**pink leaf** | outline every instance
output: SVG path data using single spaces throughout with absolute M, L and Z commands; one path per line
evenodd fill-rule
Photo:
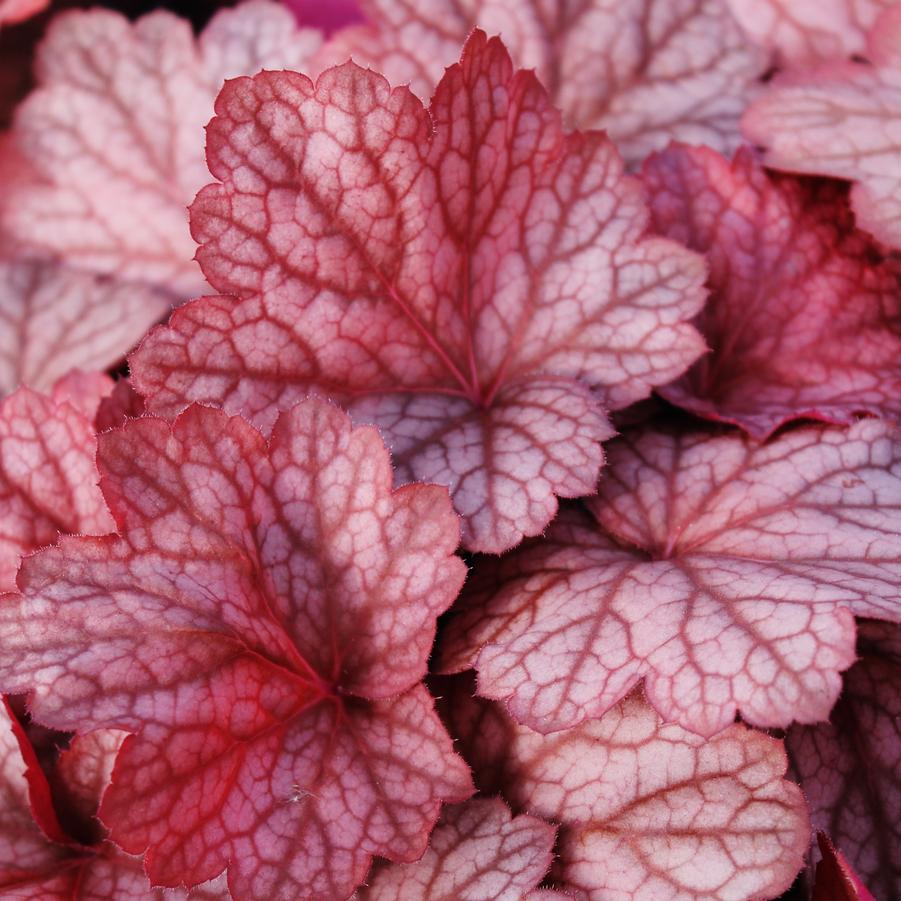
M 812 901 L 876 901 L 857 877 L 842 853 L 835 848 L 824 833 L 818 832 L 817 839 L 822 858 L 817 865 Z
M 50 0 L 0 0 L 0 26 L 14 24 L 25 20 L 39 13 L 49 5 Z
M 323 401 L 311 400 L 280 416 L 269 443 L 245 421 L 195 406 L 170 425 L 147 416 L 100 436 L 102 487 L 121 529 L 121 537 L 65 539 L 59 546 L 28 559 L 19 575 L 23 595 L 0 607 L 0 676 L 4 689 L 32 689 L 35 718 L 67 728 L 121 728 L 135 733 L 123 745 L 100 812 L 113 840 L 130 853 L 144 853 L 148 875 L 158 885 L 198 884 L 229 867 L 229 885 L 235 898 L 345 899 L 363 878 L 373 854 L 409 861 L 421 856 L 442 800 L 460 801 L 471 792 L 470 780 L 421 685 L 438 615 L 451 604 L 466 570 L 454 555 L 459 529 L 444 489 L 414 485 L 392 492 L 389 457 L 374 428 L 351 429 L 346 416 Z
M 184 307 L 132 357 L 133 380 L 152 408 L 170 416 L 192 399 L 216 403 L 268 427 L 277 413 L 311 392 L 325 392 L 348 405 L 354 418 L 379 425 L 392 448 L 400 482 L 417 479 L 448 484 L 464 523 L 464 540 L 469 548 L 498 553 L 543 529 L 556 512 L 557 497 L 592 493 L 602 460 L 599 442 L 612 433 L 600 407 L 624 407 L 680 374 L 702 349 L 696 331 L 686 322 L 702 304 L 702 260 L 664 239 L 643 237 L 648 216 L 637 184 L 626 175 L 611 143 L 600 133 L 565 135 L 556 111 L 531 73 L 514 71 L 501 42 L 476 31 L 438 89 L 429 115 L 411 93 L 351 64 L 330 70 L 314 85 L 302 75 L 271 73 L 231 82 L 222 90 L 208 134 L 210 168 L 222 182 L 203 189 L 191 210 L 203 270 L 215 288 L 246 299 L 206 298 Z
M 642 901 L 653 898 L 681 901 L 772 898 L 788 887 L 800 867 L 810 838 L 807 811 L 799 788 L 783 778 L 787 761 L 781 742 L 741 725 L 732 725 L 712 739 L 705 739 L 659 719 L 640 695 L 632 694 L 599 720 L 545 736 L 512 722 L 497 705 L 458 696 L 454 698 L 452 727 L 462 738 L 462 749 L 478 748 L 481 756 L 493 755 L 506 796 L 513 806 L 561 824 L 556 869 L 567 888 L 588 901 Z
M 881 12 L 896 4 L 897 0 L 726 0 L 732 13 L 747 33 L 759 44 L 777 52 L 779 61 L 786 66 L 797 66 L 832 60 L 844 59 L 865 52 L 867 34 Z
M 401 0 L 361 0 L 361 7 L 373 25 L 352 28 L 338 34 L 324 50 L 321 60 L 337 64 L 351 56 L 359 63 L 371 66 L 397 84 L 408 83 L 423 100 L 430 98 L 446 67 L 456 60 L 460 46 L 474 27 L 502 35 L 517 65 L 534 70 L 570 123 L 578 128 L 606 128 L 629 161 L 636 161 L 673 138 L 695 143 L 706 143 L 727 153 L 739 144 L 738 120 L 768 64 L 767 54 L 750 44 L 720 0 L 590 0 L 586 2 L 549 4 L 536 0 L 515 4 L 502 0 L 458 3 L 453 0 L 427 0 L 414 4 Z
M 828 722 L 814 726 L 793 726 L 785 738 L 794 769 L 809 801 L 814 825 L 827 833 L 880 898 L 892 898 L 901 884 L 901 864 L 896 850 L 901 846 L 901 827 L 897 813 L 901 808 L 901 631 L 896 626 L 874 622 L 859 623 L 858 653 L 861 657 L 845 676 L 844 690 Z
M 476 661 L 480 694 L 506 700 L 515 718 L 542 731 L 561 729 L 602 714 L 644 677 L 647 696 L 662 716 L 701 734 L 712 735 L 732 722 L 737 710 L 752 724 L 774 727 L 825 719 L 839 692 L 840 672 L 854 661 L 854 614 L 901 621 L 901 531 L 897 525 L 901 487 L 901 446 L 890 426 L 868 419 L 845 430 L 814 427 L 793 430 L 762 446 L 733 433 L 678 432 L 652 427 L 632 432 L 610 444 L 610 471 L 590 505 L 593 517 L 574 511 L 557 518 L 546 539 L 477 572 L 463 610 L 444 640 L 445 668 L 461 669 Z
M 232 10 L 220 11 L 196 41 L 187 21 L 158 10 L 133 24 L 115 12 L 100 9 L 63 13 L 53 20 L 36 62 L 39 87 L 19 109 L 15 125 L 16 141 L 37 172 L 37 178 L 3 194 L 4 223 L 18 242 L 33 252 L 56 255 L 79 267 L 165 287 L 180 297 L 204 291 L 204 282 L 193 260 L 194 246 L 188 231 L 185 208 L 206 178 L 203 150 L 203 126 L 210 117 L 214 98 L 225 77 L 266 68 L 303 67 L 318 47 L 318 33 L 297 28 L 289 10 L 266 0 L 251 0 Z
M 90 418 L 70 403 L 22 388 L 0 402 L 0 507 L 3 513 L 0 535 L 0 592 L 14 589 L 16 575 L 22 555 L 55 542 L 59 534 L 102 534 L 112 530 L 114 525 L 97 484 L 99 476 L 95 464 L 96 438 Z
M 854 229 L 843 192 L 836 187 L 768 177 L 749 151 L 739 151 L 732 164 L 710 150 L 676 145 L 647 161 L 644 170 L 656 231 L 707 255 L 711 299 L 697 322 L 713 352 L 696 363 L 686 376 L 660 391 L 668 400 L 707 418 L 734 423 L 760 438 L 793 419 L 807 417 L 836 422 L 851 422 L 857 412 L 901 417 L 901 297 L 896 276 L 890 264 L 873 261 L 878 252 L 864 234 Z
M 166 314 L 171 305 L 172 296 L 145 286 L 114 281 L 54 263 L 0 262 L 0 393 L 5 394 L 22 384 L 45 390 L 72 368 L 103 370 L 121 360 L 151 326 Z
M 897 163 L 901 143 L 901 6 L 886 10 L 870 33 L 865 54 L 868 61 L 828 65 L 791 72 L 777 79 L 767 93 L 752 105 L 742 121 L 747 138 L 766 148 L 765 162 L 770 166 L 788 171 L 832 176 L 856 182 L 851 197 L 859 225 L 891 247 L 901 247 L 901 174 Z
M 551 863 L 555 829 L 541 820 L 527 815 L 512 817 L 508 808 L 499 798 L 473 800 L 444 809 L 441 819 L 432 834 L 428 850 L 419 861 L 409 864 L 394 864 L 377 869 L 366 888 L 360 889 L 356 897 L 364 901 L 519 901 L 542 880 Z

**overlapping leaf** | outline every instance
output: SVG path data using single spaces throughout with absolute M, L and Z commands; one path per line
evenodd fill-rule
M 96 437 L 92 422 L 99 398 L 96 384 L 79 384 L 75 391 L 80 401 L 73 401 L 68 380 L 63 380 L 51 396 L 21 388 L 0 402 L 0 564 L 0 591 L 12 591 L 22 555 L 55 542 L 59 534 L 105 534 L 115 528 L 98 485 L 99 475 L 95 466 Z M 107 384 L 107 390 L 112 389 L 112 381 L 101 377 Z
M 417 485 L 392 492 L 389 457 L 374 428 L 351 429 L 346 416 L 323 401 L 311 400 L 280 416 L 269 444 L 246 421 L 194 406 L 173 424 L 145 416 L 99 437 L 103 491 L 120 526 L 121 536 L 70 539 L 25 561 L 18 577 L 23 594 L 0 607 L 0 682 L 5 691 L 32 690 L 35 719 L 67 729 L 120 728 L 134 733 L 123 745 L 99 814 L 115 842 L 131 853 L 146 853 L 145 866 L 155 885 L 199 884 L 227 868 L 234 898 L 345 899 L 364 876 L 373 853 L 403 861 L 420 857 L 442 800 L 461 801 L 471 790 L 467 768 L 454 753 L 421 680 L 434 635 L 435 617 L 450 605 L 466 570 L 454 553 L 460 531 L 444 488 Z
M 835 848 L 824 833 L 820 832 L 816 835 L 822 859 L 817 863 L 812 897 L 812 901 L 875 901 L 872 895 L 861 882 L 850 866 L 842 853 Z
M 707 144 L 728 153 L 739 143 L 738 120 L 768 64 L 768 56 L 745 38 L 722 0 L 528 0 L 519 4 L 503 0 L 426 0 L 415 4 L 402 0 L 362 0 L 361 6 L 372 24 L 342 31 L 325 49 L 324 58 L 339 63 L 349 56 L 385 74 L 394 83 L 408 83 L 424 99 L 429 99 L 446 66 L 456 60 L 460 46 L 475 26 L 502 35 L 517 65 L 534 69 L 571 125 L 582 128 L 604 128 L 611 133 L 627 160 L 634 161 L 674 139 Z
M 696 363 L 686 376 L 660 391 L 670 401 L 708 418 L 734 423 L 760 438 L 792 419 L 806 417 L 846 423 L 862 412 L 901 417 L 901 288 L 891 264 L 879 260 L 878 251 L 865 234 L 855 229 L 844 192 L 837 186 L 768 177 L 749 151 L 739 151 L 732 163 L 706 148 L 674 146 L 648 160 L 643 171 L 656 231 L 707 255 L 711 296 L 697 323 L 713 351 Z
M 801 867 L 809 836 L 807 812 L 799 787 L 784 779 L 787 761 L 782 743 L 742 725 L 733 725 L 709 740 L 662 721 L 639 695 L 634 694 L 610 710 L 602 719 L 551 735 L 541 735 L 513 722 L 497 704 L 468 698 L 457 688 L 448 706 L 452 730 L 461 740 L 461 749 L 488 778 L 498 783 L 515 809 L 523 809 L 561 824 L 555 868 L 566 890 L 590 901 L 643 901 L 648 898 L 694 901 L 773 898 L 786 888 Z
M 464 521 L 464 542 L 473 549 L 500 552 L 544 528 L 556 511 L 556 497 L 592 493 L 602 460 L 599 442 L 611 433 L 601 408 L 622 408 L 683 372 L 703 347 L 689 320 L 702 304 L 702 259 L 663 239 L 643 237 L 648 216 L 638 185 L 626 175 L 613 145 L 600 133 L 564 135 L 558 115 L 532 73 L 515 72 L 501 42 L 475 31 L 459 64 L 448 69 L 428 114 L 410 92 L 350 63 L 326 72 L 315 86 L 301 74 L 269 73 L 227 84 L 209 132 L 208 158 L 219 183 L 202 190 L 191 211 L 203 271 L 215 289 L 245 298 L 206 298 L 184 307 L 132 357 L 133 379 L 152 409 L 171 415 L 191 400 L 214 402 L 268 427 L 277 413 L 311 391 L 326 392 L 345 403 L 357 420 L 377 423 L 388 439 L 400 482 L 417 479 L 448 484 Z
M 56 263 L 0 261 L 0 394 L 5 394 L 22 384 L 45 390 L 72 368 L 102 370 L 122 359 L 152 325 L 163 317 L 172 304 L 172 295 L 145 285 L 122 282 L 80 271 Z
M 879 898 L 895 898 L 901 890 L 901 864 L 896 850 L 901 846 L 901 828 L 897 814 L 901 806 L 901 629 L 888 623 L 864 622 L 859 624 L 858 661 L 845 675 L 844 689 L 828 723 L 811 726 L 793 726 L 785 738 L 793 766 L 810 804 L 813 825 L 827 833 L 848 859 L 860 877 Z
M 777 52 L 780 64 L 788 68 L 824 61 L 843 60 L 865 52 L 868 32 L 883 11 L 897 4 L 897 0 L 726 0 L 734 16 L 748 34 L 761 45 Z
M 894 6 L 881 15 L 868 36 L 864 61 L 819 66 L 806 70 L 792 71 L 775 80 L 769 91 L 752 105 L 743 119 L 743 130 L 750 140 L 766 148 L 765 163 L 775 168 L 795 172 L 833 176 L 855 181 L 851 197 L 859 225 L 891 247 L 901 247 L 901 169 L 898 165 L 901 138 L 901 6 Z
M 143 872 L 140 859 L 126 854 L 100 837 L 86 845 L 66 835 L 57 819 L 59 796 L 51 790 L 46 776 L 38 766 L 24 733 L 6 706 L 0 704 L 0 796 L 4 802 L 0 810 L 0 897 L 22 901 L 149 901 L 224 901 L 230 897 L 222 880 L 209 883 L 192 892 L 154 890 Z M 57 783 L 66 801 L 73 801 L 87 824 L 95 817 L 101 791 L 106 787 L 122 734 L 104 730 L 76 738 L 60 756 Z
M 267 0 L 254 0 L 218 14 L 195 42 L 189 23 L 165 11 L 154 12 L 133 24 L 110 10 L 69 12 L 55 18 L 39 51 L 36 65 L 39 87 L 19 109 L 15 125 L 15 140 L 36 170 L 34 180 L 2 193 L 3 221 L 9 231 L 30 254 L 56 255 L 81 268 L 158 285 L 182 297 L 204 291 L 204 282 L 192 258 L 194 253 L 184 209 L 207 178 L 203 155 L 203 126 L 210 117 L 214 98 L 225 77 L 271 68 L 296 68 L 307 64 L 321 41 L 316 31 L 298 29 L 289 10 Z
M 393 864 L 377 870 L 369 879 L 368 886 L 356 894 L 360 901 L 536 901 L 542 895 L 531 891 L 545 875 L 551 863 L 555 829 L 544 821 L 528 815 L 512 816 L 502 800 L 494 798 L 473 800 L 444 809 L 441 819 L 432 834 L 428 850 L 419 861 L 409 864 Z M 547 898 L 566 896 L 547 893 Z
M 482 565 L 470 587 L 467 608 L 452 625 L 444 647 L 447 668 L 464 668 L 475 660 L 482 695 L 506 700 L 516 719 L 543 731 L 560 729 L 601 714 L 644 677 L 647 696 L 663 717 L 708 736 L 732 722 L 737 710 L 751 723 L 771 727 L 826 719 L 839 692 L 841 671 L 854 661 L 854 614 L 901 621 L 901 445 L 890 425 L 867 419 L 847 429 L 820 427 L 797 428 L 762 446 L 740 435 L 646 427 L 610 444 L 610 470 L 590 504 L 592 516 L 574 510 L 558 518 L 547 536 L 494 565 Z

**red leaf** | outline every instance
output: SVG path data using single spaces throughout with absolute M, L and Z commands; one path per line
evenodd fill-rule
M 611 434 L 601 409 L 625 406 L 678 375 L 701 351 L 700 339 L 686 322 L 703 302 L 701 259 L 664 239 L 644 238 L 647 214 L 637 183 L 624 175 L 615 149 L 601 133 L 565 135 L 546 94 L 530 72 L 514 72 L 501 42 L 476 32 L 439 87 L 429 115 L 405 87 L 391 91 L 382 77 L 351 64 L 330 70 L 314 85 L 302 75 L 272 72 L 227 84 L 208 132 L 210 169 L 223 182 L 203 189 L 191 210 L 203 270 L 216 289 L 245 297 L 237 306 L 229 298 L 205 298 L 177 312 L 168 328 L 154 332 L 132 359 L 134 383 L 152 408 L 171 415 L 193 398 L 244 412 L 266 428 L 281 409 L 311 392 L 326 392 L 348 405 L 355 419 L 377 423 L 391 445 L 399 481 L 426 480 L 448 484 L 464 521 L 464 540 L 469 548 L 499 553 L 544 528 L 556 512 L 556 497 L 592 493 L 603 457 L 598 442 Z
M 474 746 L 482 757 L 493 755 L 507 798 L 513 806 L 561 824 L 556 868 L 567 890 L 575 890 L 581 899 L 627 901 L 661 898 L 683 901 L 773 898 L 788 886 L 801 866 L 810 836 L 804 799 L 798 787 L 783 778 L 787 761 L 781 742 L 741 725 L 732 725 L 712 739 L 705 739 L 659 719 L 640 695 L 632 694 L 597 721 L 545 736 L 512 722 L 496 704 L 455 696 L 452 721 L 466 753 Z
M 41 389 L 50 388 L 56 380 L 73 368 L 102 370 L 120 361 L 149 328 L 167 312 L 171 305 L 171 295 L 145 286 L 114 281 L 54 263 L 32 262 L 0 262 L 0 394 L 5 394 L 22 384 Z
M 777 52 L 779 61 L 788 66 L 798 66 L 823 61 L 844 59 L 864 52 L 866 47 L 866 35 L 882 11 L 893 6 L 896 0 L 816 0 L 808 3 L 797 0 L 726 0 L 733 14 L 747 33 L 761 45 Z
M 209 883 L 192 892 L 165 892 L 151 887 L 142 869 L 140 859 L 123 854 L 108 842 L 92 847 L 81 846 L 62 834 L 57 834 L 60 843 L 48 841 L 32 817 L 37 802 L 44 808 L 38 815 L 43 826 L 50 815 L 57 831 L 59 827 L 49 806 L 49 790 L 44 776 L 33 760 L 33 753 L 6 706 L 0 705 L 0 854 L 0 896 L 18 901 L 136 901 L 225 901 L 229 896 L 224 884 Z M 74 757 L 80 757 L 81 774 L 85 776 L 84 744 L 74 745 L 69 757 L 70 767 Z
M 901 807 L 901 629 L 885 623 L 861 622 L 859 626 L 858 651 L 860 658 L 844 677 L 844 690 L 828 722 L 814 726 L 792 726 L 785 739 L 794 769 L 809 801 L 814 825 L 828 834 L 880 898 L 894 898 L 901 885 L 901 862 L 897 853 L 901 843 L 901 825 L 897 814 Z
M 251 0 L 235 9 L 219 12 L 196 41 L 188 22 L 161 10 L 132 23 L 111 10 L 68 12 L 55 17 L 39 50 L 36 65 L 39 87 L 19 109 L 13 133 L 38 178 L 3 193 L 4 224 L 19 243 L 33 252 L 54 255 L 85 269 L 158 285 L 180 297 L 203 292 L 205 283 L 192 259 L 194 252 L 184 209 L 207 178 L 203 153 L 203 127 L 211 115 L 214 96 L 226 77 L 265 68 L 304 66 L 320 44 L 318 32 L 298 29 L 289 10 L 265 0 Z
M 607 129 L 628 160 L 635 161 L 673 139 L 708 144 L 727 153 L 739 144 L 738 120 L 768 64 L 766 54 L 748 42 L 721 0 L 591 0 L 587 2 L 548 4 L 540 0 L 512 4 L 504 0 L 460 3 L 453 0 L 423 0 L 414 4 L 401 0 L 361 0 L 361 7 L 373 25 L 341 31 L 323 51 L 322 62 L 339 63 L 350 57 L 385 74 L 393 84 L 409 83 L 418 96 L 428 100 L 446 67 L 457 59 L 460 46 L 475 26 L 503 37 L 517 65 L 534 70 L 570 123 L 580 128 Z
M 574 511 L 558 518 L 546 538 L 497 563 L 478 568 L 463 611 L 445 636 L 444 666 L 461 670 L 476 660 L 480 694 L 506 700 L 515 718 L 545 732 L 601 715 L 643 677 L 648 698 L 664 718 L 709 736 L 732 722 L 737 711 L 755 725 L 776 727 L 825 719 L 839 692 L 841 672 L 855 659 L 853 614 L 901 621 L 901 532 L 897 523 L 901 490 L 901 445 L 889 425 L 868 419 L 845 430 L 815 427 L 793 430 L 762 446 L 733 433 L 679 432 L 655 428 L 633 431 L 610 445 L 610 472 L 590 505 L 593 517 Z
M 835 848 L 824 833 L 818 832 L 817 839 L 822 858 L 817 865 L 812 901 L 875 901 L 872 895 L 859 880 L 842 853 Z
M 410 861 L 422 854 L 442 800 L 460 801 L 471 792 L 470 780 L 421 685 L 438 615 L 452 603 L 466 569 L 454 555 L 458 525 L 443 488 L 417 485 L 392 492 L 389 458 L 374 428 L 351 429 L 346 416 L 323 401 L 311 400 L 280 416 L 269 444 L 246 421 L 194 406 L 172 425 L 148 416 L 100 436 L 102 487 L 121 529 L 121 537 L 64 539 L 60 546 L 29 558 L 19 575 L 23 595 L 0 607 L 0 678 L 4 689 L 34 689 L 32 707 L 37 720 L 80 729 L 119 728 L 134 732 L 122 746 L 100 813 L 114 840 L 132 854 L 146 851 L 146 870 L 157 885 L 198 884 L 229 866 L 229 884 L 235 898 L 345 899 L 365 875 L 372 854 Z
M 0 893 L 8 897 L 38 901 L 54 901 L 58 898 L 64 898 L 66 889 L 70 890 L 77 873 L 67 873 L 65 864 L 71 853 L 67 848 L 50 842 L 40 830 L 32 816 L 26 772 L 27 768 L 15 730 L 15 722 L 5 704 L 0 704 L 0 802 Z
M 322 3 L 317 0 L 284 0 L 285 4 L 293 10 L 299 22 L 305 25 L 321 28 L 325 33 L 329 34 L 345 26 L 361 21 L 362 17 L 358 3 L 354 0 L 331 0 L 327 3 Z
M 0 402 L 0 504 L 3 510 L 2 530 L 0 534 L 0 591 L 12 591 L 22 555 L 55 542 L 59 534 L 103 534 L 115 528 L 97 484 L 99 476 L 95 465 L 96 437 L 90 418 L 61 396 L 59 400 L 23 387 Z M 64 395 L 65 385 L 60 390 Z
M 363 901 L 517 901 L 534 897 L 528 892 L 542 880 L 551 863 L 555 829 L 541 820 L 527 815 L 512 817 L 508 808 L 499 798 L 473 800 L 444 809 L 441 819 L 433 832 L 425 855 L 415 863 L 389 865 L 376 870 L 367 887 L 359 890 L 356 897 Z
M 899 87 L 901 80 L 901 6 L 886 10 L 869 34 L 865 55 L 868 62 L 849 62 L 790 72 L 775 81 L 767 93 L 750 107 L 743 120 L 743 130 L 750 140 L 766 148 L 765 163 L 777 169 L 849 179 L 856 182 L 851 197 L 859 225 L 890 246 L 901 247 L 901 176 L 897 161 L 901 152 Z
M 646 163 L 644 170 L 656 231 L 707 255 L 711 298 L 697 322 L 713 352 L 695 364 L 685 377 L 660 391 L 667 399 L 699 415 L 739 425 L 754 436 L 765 437 L 786 422 L 802 417 L 850 423 L 858 412 L 901 417 L 901 298 L 895 273 L 888 263 L 873 262 L 877 252 L 865 234 L 855 230 L 841 189 L 768 177 L 749 151 L 739 151 L 732 164 L 708 149 L 672 146 Z

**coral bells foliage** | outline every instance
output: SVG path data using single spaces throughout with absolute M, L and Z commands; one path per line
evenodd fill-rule
M 622 408 L 683 372 L 704 347 L 688 320 L 701 309 L 703 260 L 668 240 L 645 236 L 648 214 L 638 183 L 624 174 L 618 152 L 603 133 L 564 134 L 560 116 L 532 72 L 514 71 L 503 44 L 474 31 L 460 62 L 446 71 L 428 112 L 414 95 L 351 63 L 329 70 L 315 85 L 303 75 L 273 72 L 227 83 L 208 131 L 208 161 L 219 182 L 202 190 L 190 211 L 201 267 L 215 289 L 242 297 L 205 298 L 184 307 L 132 357 L 133 378 L 153 409 L 171 415 L 191 399 L 220 404 L 269 428 L 277 412 L 313 390 L 346 403 L 354 419 L 378 424 L 390 445 L 399 481 L 426 480 L 448 485 L 464 522 L 464 544 L 472 550 L 501 552 L 543 529 L 555 514 L 557 497 L 592 493 L 602 461 L 600 442 L 612 435 L 603 410 Z
M 129 853 L 143 854 L 146 871 L 156 885 L 200 884 L 228 868 L 228 885 L 236 898 L 346 898 L 365 876 L 372 854 L 410 861 L 422 856 L 442 800 L 460 801 L 472 792 L 467 766 L 456 755 L 421 682 L 437 618 L 455 597 L 466 569 L 453 552 L 459 540 L 459 526 L 444 489 L 418 485 L 392 491 L 388 454 L 373 428 L 352 429 L 345 413 L 314 399 L 279 417 L 269 442 L 243 420 L 194 406 L 172 425 L 148 416 L 101 435 L 98 455 L 103 491 L 120 529 L 117 536 L 68 539 L 26 560 L 18 576 L 21 593 L 0 608 L 0 679 L 7 690 L 30 690 L 36 719 L 60 729 L 118 728 L 128 731 L 99 811 L 113 841 Z
M 664 718 L 709 736 L 729 725 L 738 709 L 749 722 L 770 728 L 825 719 L 840 690 L 840 672 L 854 662 L 854 614 L 901 621 L 901 442 L 893 429 L 871 419 L 845 429 L 809 427 L 794 430 L 762 446 L 737 434 L 650 426 L 633 429 L 609 445 L 609 470 L 587 512 L 562 513 L 545 537 L 480 570 L 444 645 L 445 667 L 477 666 L 481 694 L 506 700 L 517 719 L 541 731 L 559 730 L 601 714 L 643 677 L 647 696 Z
M 0 693 L 0 898 L 27 901 L 721 901 L 864 901 L 901 899 L 901 226 L 901 5 L 895 0 L 253 0 L 192 7 L 192 23 L 145 0 L 105 0 L 89 11 L 31 0 L 0 0 L 0 107 L 29 91 L 0 140 Z

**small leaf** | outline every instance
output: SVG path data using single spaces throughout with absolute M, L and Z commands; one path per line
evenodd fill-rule
M 638 693 L 612 707 L 602 719 L 546 736 L 513 722 L 497 704 L 465 696 L 461 691 L 449 706 L 451 728 L 461 739 L 461 751 L 492 759 L 496 776 L 514 809 L 524 809 L 561 825 L 555 870 L 565 889 L 588 901 L 639 901 L 661 897 L 673 901 L 708 901 L 773 898 L 787 888 L 802 865 L 810 834 L 804 799 L 798 787 L 784 778 L 787 762 L 781 742 L 742 725 L 731 725 L 710 740 L 661 720 Z
M 547 537 L 496 563 L 481 560 L 459 613 L 442 639 L 444 669 L 462 669 L 476 662 L 480 694 L 506 701 L 516 719 L 542 731 L 562 729 L 603 713 L 643 678 L 647 697 L 664 718 L 707 736 L 731 724 L 737 711 L 755 726 L 774 727 L 825 720 L 840 691 L 840 673 L 854 662 L 854 614 L 901 622 L 901 534 L 898 511 L 901 500 L 901 446 L 891 425 L 867 419 L 847 429 L 812 427 L 789 431 L 763 446 L 737 434 L 649 427 L 631 431 L 610 444 L 610 470 L 587 514 L 573 510 L 557 518 Z

